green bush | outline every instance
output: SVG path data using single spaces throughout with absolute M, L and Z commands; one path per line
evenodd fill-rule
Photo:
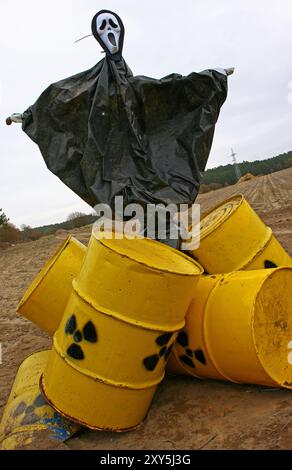
M 9 220 L 6 216 L 2 209 L 0 209 L 0 226 L 2 226 L 7 224 Z

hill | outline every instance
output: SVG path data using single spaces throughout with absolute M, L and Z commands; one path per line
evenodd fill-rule
M 255 176 L 270 174 L 287 168 L 292 167 L 292 151 L 264 160 L 259 160 L 251 162 L 246 161 L 238 164 L 242 175 L 249 173 Z M 212 184 L 229 185 L 235 184 L 237 180 L 234 169 L 234 165 L 230 164 L 225 166 L 221 166 L 205 171 L 203 179 L 203 184 L 208 185 Z

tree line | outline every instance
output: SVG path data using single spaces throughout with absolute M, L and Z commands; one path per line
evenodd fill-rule
M 17 243 L 29 241 L 35 241 L 42 237 L 51 235 L 55 233 L 59 230 L 71 230 L 75 228 L 78 228 L 93 224 L 97 217 L 93 214 L 85 214 L 78 212 L 71 213 L 65 222 L 59 223 L 33 228 L 27 225 L 22 225 L 20 229 L 10 222 L 2 210 L 0 212 L 0 243 Z
M 266 175 L 292 166 L 292 151 L 264 160 L 258 160 L 251 162 L 245 161 L 238 164 L 241 174 L 244 175 L 250 173 L 255 176 Z M 204 174 L 202 183 L 205 185 L 220 185 L 219 187 L 236 184 L 237 180 L 233 163 L 228 165 L 222 166 L 207 170 Z M 213 190 L 218 188 L 213 186 Z

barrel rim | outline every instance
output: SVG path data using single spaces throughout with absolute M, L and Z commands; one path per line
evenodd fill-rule
M 215 206 L 207 211 L 203 216 L 200 223 L 213 212 L 229 202 L 233 201 L 231 200 L 239 199 L 240 201 L 237 207 L 235 207 L 232 211 L 228 216 L 228 217 L 215 226 L 211 233 L 213 233 L 219 229 L 222 225 L 227 220 L 240 208 L 243 203 L 243 202 L 247 202 L 249 204 L 247 200 L 243 194 L 241 193 L 235 195 L 228 198 Z M 200 239 L 202 240 L 206 238 L 206 237 L 210 235 L 210 233 L 208 233 L 201 235 L 201 229 L 200 231 Z
M 78 419 L 73 417 L 59 409 L 48 397 L 45 391 L 44 380 L 44 374 L 42 374 L 40 378 L 39 387 L 40 387 L 40 391 L 44 398 L 47 402 L 59 415 L 68 420 L 72 422 L 80 425 L 95 431 L 108 431 L 120 433 L 124 432 L 133 431 L 139 428 L 142 424 L 146 418 L 147 413 L 143 421 L 134 426 L 127 428 L 115 429 L 117 428 L 105 427 L 101 428 L 96 426 L 90 425 L 84 421 Z
M 41 353 L 50 353 L 51 351 L 51 349 L 47 349 L 47 348 L 45 349 L 41 349 L 34 352 L 30 354 L 22 360 L 22 361 L 19 365 L 18 370 L 16 375 L 17 375 L 19 370 L 23 365 L 26 361 L 35 356 Z M 16 376 L 15 377 L 16 379 Z
M 262 242 L 262 245 L 254 255 L 237 268 L 237 270 L 246 270 L 250 264 L 258 258 L 264 251 L 271 241 L 272 237 L 275 236 L 271 228 L 267 226 L 266 237 Z
M 163 333 L 175 333 L 180 331 L 184 327 L 185 323 L 184 318 L 179 324 L 173 325 L 165 325 L 163 328 L 162 325 L 157 325 L 152 323 L 142 322 L 138 320 L 135 320 L 129 317 L 126 317 L 118 312 L 102 306 L 98 304 L 90 297 L 83 293 L 79 287 L 78 281 L 75 278 L 72 282 L 73 293 L 77 295 L 80 299 L 86 303 L 92 308 L 102 314 L 106 315 L 123 322 L 131 325 L 138 328 L 142 328 L 147 330 L 160 332 Z
M 0 437 L 0 444 L 2 445 L 6 440 L 15 436 L 19 434 L 23 434 L 35 432 L 35 431 L 46 430 L 48 429 L 45 424 L 35 423 L 35 425 L 19 426 L 13 429 L 10 433 L 6 434 L 1 434 Z M 1 448 L 0 446 L 0 450 L 2 450 Z
M 253 310 L 252 318 L 251 327 L 253 342 L 253 346 L 258 360 L 266 375 L 275 383 L 275 387 L 279 387 L 284 388 L 290 390 L 292 389 L 292 384 L 288 386 L 287 384 L 283 383 L 279 383 L 279 380 L 275 378 L 267 368 L 262 359 L 262 355 L 260 354 L 258 349 L 254 323 L 255 321 L 255 316 L 256 306 L 258 301 L 258 297 L 261 292 L 263 287 L 270 278 L 278 272 L 283 271 L 287 271 L 287 270 L 292 272 L 292 266 L 286 265 L 288 266 L 282 266 L 275 268 L 264 270 L 267 272 L 267 276 L 263 278 L 262 283 L 261 283 L 254 300 L 252 308 Z
M 247 271 L 240 271 L 234 270 L 233 272 L 227 273 L 213 274 L 208 276 L 211 277 L 216 278 L 216 281 L 210 290 L 207 297 L 204 311 L 203 320 L 203 329 L 204 333 L 203 338 L 204 344 L 212 365 L 219 375 L 221 375 L 223 381 L 227 381 L 234 384 L 243 384 L 246 382 L 238 381 L 227 374 L 218 363 L 218 362 L 214 356 L 212 349 L 210 351 L 210 340 L 208 339 L 207 318 L 208 306 L 211 296 L 214 295 L 214 291 L 218 288 L 219 283 L 227 278 L 228 279 L 237 274 L 247 274 Z
M 35 293 L 38 288 L 59 259 L 61 255 L 67 247 L 72 243 L 75 245 L 78 245 L 85 248 L 84 245 L 71 235 L 69 235 L 63 243 L 59 247 L 57 250 L 45 264 L 36 275 L 19 302 L 16 309 L 18 313 L 22 313 L 21 311 L 22 307 L 26 304 Z
M 159 378 L 154 381 L 149 382 L 146 386 L 144 382 L 141 386 L 135 386 L 138 384 L 132 384 L 117 382 L 113 380 L 103 377 L 101 377 L 87 369 L 79 367 L 71 360 L 65 355 L 58 343 L 55 334 L 53 341 L 53 346 L 54 352 L 60 357 L 58 358 L 65 362 L 67 366 L 73 369 L 78 373 L 95 382 L 101 383 L 110 387 L 118 388 L 135 391 L 146 390 L 156 387 L 164 380 L 165 376 L 165 369 Z
M 136 263 L 147 267 L 148 268 L 162 273 L 163 272 L 179 276 L 199 276 L 204 273 L 204 268 L 195 260 L 189 256 L 167 245 L 163 244 L 163 247 L 167 250 L 180 257 L 185 259 L 189 263 L 196 267 L 198 270 L 198 272 L 188 273 L 178 272 L 173 269 L 161 268 L 153 266 L 147 262 L 143 262 L 128 254 L 120 253 L 118 249 L 112 247 L 110 243 L 106 244 L 107 239 L 101 239 L 97 237 L 97 231 L 93 230 L 92 234 L 95 240 L 114 253 L 136 262 Z M 143 240 L 150 244 L 161 245 L 162 243 L 145 237 L 141 238 L 137 238 L 133 237 L 135 239 Z
M 215 281 L 207 295 L 202 321 L 202 325 L 203 333 L 202 335 L 204 346 L 210 362 L 212 366 L 218 374 L 222 377 L 221 381 L 227 381 L 234 384 L 240 384 L 244 383 L 235 380 L 225 373 L 225 372 L 218 363 L 213 353 L 212 348 L 210 351 L 210 341 L 208 340 L 207 317 L 208 306 L 210 299 L 214 292 L 217 288 L 219 283 L 227 278 L 229 278 L 239 272 L 237 271 L 233 271 L 229 273 L 211 274 L 207 276 L 215 280 Z

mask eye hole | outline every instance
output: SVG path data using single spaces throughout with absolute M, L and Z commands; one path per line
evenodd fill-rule
M 109 19 L 109 23 L 112 27 L 116 29 L 117 27 L 118 29 L 118 25 L 111 19 Z
M 100 30 L 102 30 L 102 32 L 105 28 L 107 23 L 106 24 L 106 20 L 103 20 L 102 25 L 101 23 Z

